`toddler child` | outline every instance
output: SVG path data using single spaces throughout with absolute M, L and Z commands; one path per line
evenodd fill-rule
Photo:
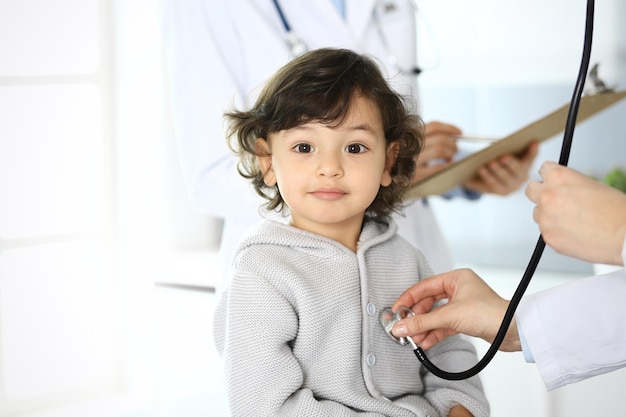
M 410 184 L 423 139 L 421 118 L 409 113 L 401 96 L 390 88 L 375 63 L 365 56 L 343 49 L 320 49 L 309 52 L 285 65 L 266 85 L 251 110 L 228 112 L 230 147 L 240 156 L 239 173 L 250 180 L 258 193 L 267 200 L 267 208 L 288 214 L 288 224 L 265 219 L 241 241 L 234 257 L 228 285 L 219 302 L 214 325 L 217 348 L 223 358 L 230 406 L 233 416 L 481 416 L 489 416 L 489 408 L 478 377 L 463 381 L 445 381 L 424 370 L 410 348 L 393 343 L 379 323 L 379 314 L 410 286 L 432 273 L 422 254 L 400 237 L 389 214 L 401 209 L 403 191 Z M 478 358 L 470 342 L 452 336 L 429 351 L 429 358 L 448 370 L 461 371 L 475 364 Z

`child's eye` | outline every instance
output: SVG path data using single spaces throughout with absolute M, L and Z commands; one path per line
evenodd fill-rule
M 293 148 L 296 152 L 301 153 L 308 153 L 313 152 L 314 148 L 310 144 L 306 143 L 297 143 Z
M 355 154 L 365 152 L 367 149 L 367 147 L 361 144 L 355 143 L 354 143 L 347 146 L 346 148 L 346 152 Z

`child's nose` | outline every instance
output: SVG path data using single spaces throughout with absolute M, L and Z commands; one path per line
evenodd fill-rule
M 341 158 L 337 156 L 333 155 L 325 155 L 320 158 L 318 169 L 318 174 L 324 176 L 331 177 L 335 177 L 342 176 L 344 172 L 341 162 Z

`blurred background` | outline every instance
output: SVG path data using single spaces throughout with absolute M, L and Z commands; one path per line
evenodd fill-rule
M 212 343 L 212 315 L 216 300 L 213 288 L 220 275 L 217 253 L 222 222 L 197 213 L 187 200 L 178 164 L 169 111 L 158 0 L 0 0 L 0 317 L 0 417 L 149 416 L 227 416 L 218 357 Z M 448 0 L 420 0 L 418 19 L 421 61 L 425 70 L 420 76 L 423 119 L 453 121 L 469 134 L 504 136 L 570 101 L 579 66 L 584 32 L 585 0 L 474 1 Z M 472 266 L 505 297 L 512 294 L 536 243 L 538 232 L 522 190 L 506 198 L 486 196 L 475 202 L 430 199 L 459 266 Z M 622 411 L 618 391 L 626 381 L 626 374 L 618 372 L 547 393 L 535 367 L 524 363 L 521 354 L 499 354 L 482 376 L 495 416 L 585 416 Z M 626 103 L 619 103 L 578 126 L 569 165 L 597 177 L 618 165 L 626 165 Z M 597 1 L 592 63 L 600 63 L 600 76 L 611 86 L 626 89 L 626 3 L 619 0 Z M 561 256 L 547 249 L 529 293 L 591 274 L 593 266 Z M 545 159 L 559 160 L 560 136 L 543 143 L 532 174 Z M 590 300 L 590 307 L 603 300 Z

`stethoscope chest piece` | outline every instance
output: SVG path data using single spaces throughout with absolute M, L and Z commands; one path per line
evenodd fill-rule
M 405 318 L 415 316 L 412 310 L 404 306 L 400 306 L 394 314 L 391 307 L 386 308 L 381 311 L 380 317 L 380 321 L 383 328 L 388 336 L 394 341 L 399 344 L 403 346 L 410 344 L 413 344 L 412 341 L 405 337 L 397 337 L 393 335 L 392 330 L 394 325 L 399 321 Z

